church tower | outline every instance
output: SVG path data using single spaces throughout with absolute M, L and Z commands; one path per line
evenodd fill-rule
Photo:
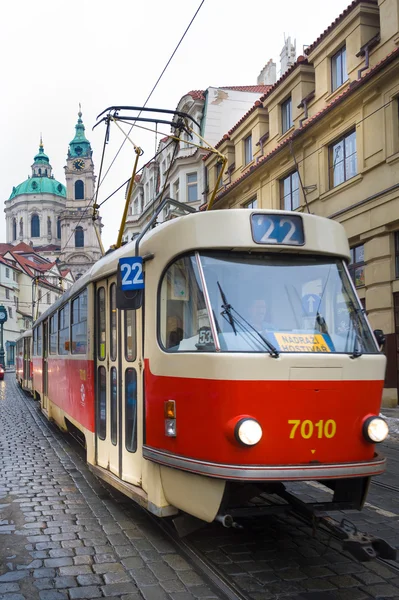
M 91 146 L 85 135 L 85 128 L 82 121 L 82 114 L 79 110 L 77 123 L 75 127 L 76 132 L 74 139 L 70 142 L 65 169 L 66 183 L 66 204 L 65 209 L 61 214 L 61 249 L 60 262 L 70 268 L 75 278 L 79 278 L 83 274 L 102 256 L 95 227 L 102 228 L 98 220 L 96 226 L 92 219 L 95 188 L 94 164 L 92 158 L 92 151 Z

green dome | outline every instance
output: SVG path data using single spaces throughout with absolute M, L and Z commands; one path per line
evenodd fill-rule
M 66 190 L 65 186 L 53 178 L 45 177 L 32 177 L 13 188 L 12 192 L 9 199 L 12 199 L 23 194 L 30 194 L 34 195 L 41 194 L 50 194 L 65 198 L 66 196 Z

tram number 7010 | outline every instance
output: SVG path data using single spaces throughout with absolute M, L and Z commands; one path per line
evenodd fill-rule
M 310 439 L 316 432 L 319 439 L 324 437 L 330 439 L 334 437 L 336 432 L 336 422 L 331 419 L 326 421 L 320 419 L 316 424 L 309 420 L 288 420 L 288 424 L 291 425 L 290 439 L 294 439 L 296 435 L 297 431 L 303 439 Z

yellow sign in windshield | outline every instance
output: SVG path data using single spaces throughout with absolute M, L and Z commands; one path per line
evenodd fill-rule
M 310 352 L 321 353 L 332 352 L 325 340 L 323 335 L 319 334 L 298 334 L 274 333 L 277 342 L 278 342 L 280 351 L 285 352 Z

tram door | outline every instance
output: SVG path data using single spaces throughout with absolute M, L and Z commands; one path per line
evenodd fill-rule
M 48 411 L 48 398 L 47 400 L 48 392 L 48 322 L 46 319 L 43 323 L 43 344 L 42 349 L 43 347 L 43 375 L 42 373 L 43 383 L 42 406 L 43 410 Z
M 137 338 L 136 331 L 141 311 L 119 311 L 116 307 L 116 277 L 98 283 L 96 287 L 96 448 L 97 464 L 128 483 L 139 485 L 141 481 L 142 439 L 141 415 L 142 397 L 141 374 L 141 351 L 136 342 Z

